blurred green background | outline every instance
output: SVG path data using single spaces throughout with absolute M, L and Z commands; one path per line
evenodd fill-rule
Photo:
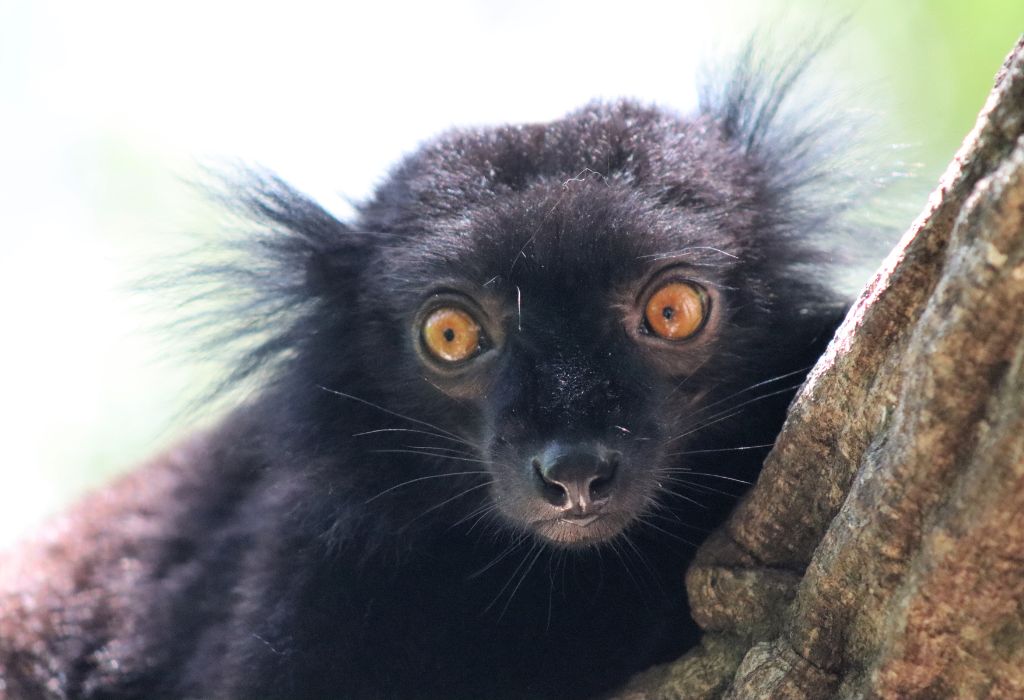
M 0 298 L 3 338 L 0 344 L 0 433 L 5 455 L 0 465 L 0 544 L 12 539 L 80 492 L 170 443 L 190 424 L 210 419 L 183 409 L 220 370 L 181 351 L 188 341 L 155 331 L 173 304 L 132 293 L 132 283 L 163 268 L 194 237 L 216 235 L 219 215 L 187 184 L 202 163 L 234 158 L 270 166 L 344 217 L 401 154 L 446 126 L 553 118 L 594 97 L 634 96 L 685 110 L 694 101 L 693 79 L 702 56 L 725 54 L 756 26 L 776 44 L 788 45 L 848 17 L 845 33 L 819 64 L 817 82 L 858 108 L 875 141 L 879 169 L 912 174 L 900 189 L 899 226 L 908 224 L 974 121 L 1001 62 L 1024 28 L 1023 0 L 762 1 L 601 3 L 564 1 L 391 3 L 355 8 L 317 3 L 204 2 L 134 3 L 123 0 L 8 0 L 0 6 Z

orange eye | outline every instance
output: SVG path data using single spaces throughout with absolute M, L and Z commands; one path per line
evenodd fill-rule
M 431 312 L 424 322 L 422 328 L 422 336 L 425 346 L 434 357 L 443 361 L 453 363 L 467 360 L 476 354 L 480 347 L 481 329 L 472 316 L 458 308 L 444 307 Z
M 696 286 L 681 282 L 670 282 L 656 290 L 649 299 L 645 308 L 645 318 L 648 329 L 659 337 L 669 340 L 680 340 L 692 336 L 701 328 L 707 312 L 704 292 Z

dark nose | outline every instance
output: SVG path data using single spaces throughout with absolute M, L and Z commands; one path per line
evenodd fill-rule
M 533 462 L 533 467 L 539 478 L 538 485 L 544 498 L 551 504 L 575 516 L 585 516 L 596 512 L 602 508 L 609 498 L 620 458 L 619 453 L 591 445 L 567 445 L 560 443 L 551 443 Z

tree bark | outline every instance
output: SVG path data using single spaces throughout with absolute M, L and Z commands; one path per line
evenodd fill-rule
M 701 645 L 676 662 L 643 673 L 615 697 L 621 700 L 728 698 L 1024 698 L 1024 36 L 1001 69 L 983 112 L 921 214 L 862 294 L 791 407 L 789 417 L 757 483 L 722 528 L 701 547 L 686 579 L 693 615 L 706 633 Z

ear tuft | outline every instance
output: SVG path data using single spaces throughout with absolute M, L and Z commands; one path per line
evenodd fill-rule
M 189 347 L 226 364 L 228 372 L 201 401 L 206 402 L 258 376 L 261 381 L 271 381 L 280 374 L 281 365 L 293 360 L 325 324 L 336 323 L 354 312 L 358 296 L 359 278 L 375 248 L 376 234 L 357 232 L 279 178 L 264 171 L 248 169 L 212 175 L 201 187 L 233 220 L 229 229 L 234 233 L 189 252 L 179 263 L 179 272 L 155 281 L 165 291 L 174 291 L 182 309 L 169 329 L 176 336 L 186 338 Z
M 769 217 L 763 233 L 773 242 L 790 242 L 792 274 L 807 278 L 815 277 L 826 286 L 833 287 L 840 271 L 863 267 L 866 276 L 878 250 L 884 250 L 897 232 L 890 222 L 871 210 L 893 178 L 881 178 L 871 164 L 879 161 L 878 153 L 868 152 L 864 124 L 836 102 L 834 86 L 827 82 L 827 97 L 808 83 L 814 82 L 808 71 L 824 51 L 836 41 L 842 30 L 842 23 L 808 41 L 795 42 L 800 48 L 781 52 L 763 48 L 770 43 L 755 35 L 727 68 L 709 71 L 700 92 L 699 112 L 746 158 L 761 186 L 758 209 Z M 853 274 L 854 285 L 843 279 L 841 295 L 852 294 L 860 280 Z

